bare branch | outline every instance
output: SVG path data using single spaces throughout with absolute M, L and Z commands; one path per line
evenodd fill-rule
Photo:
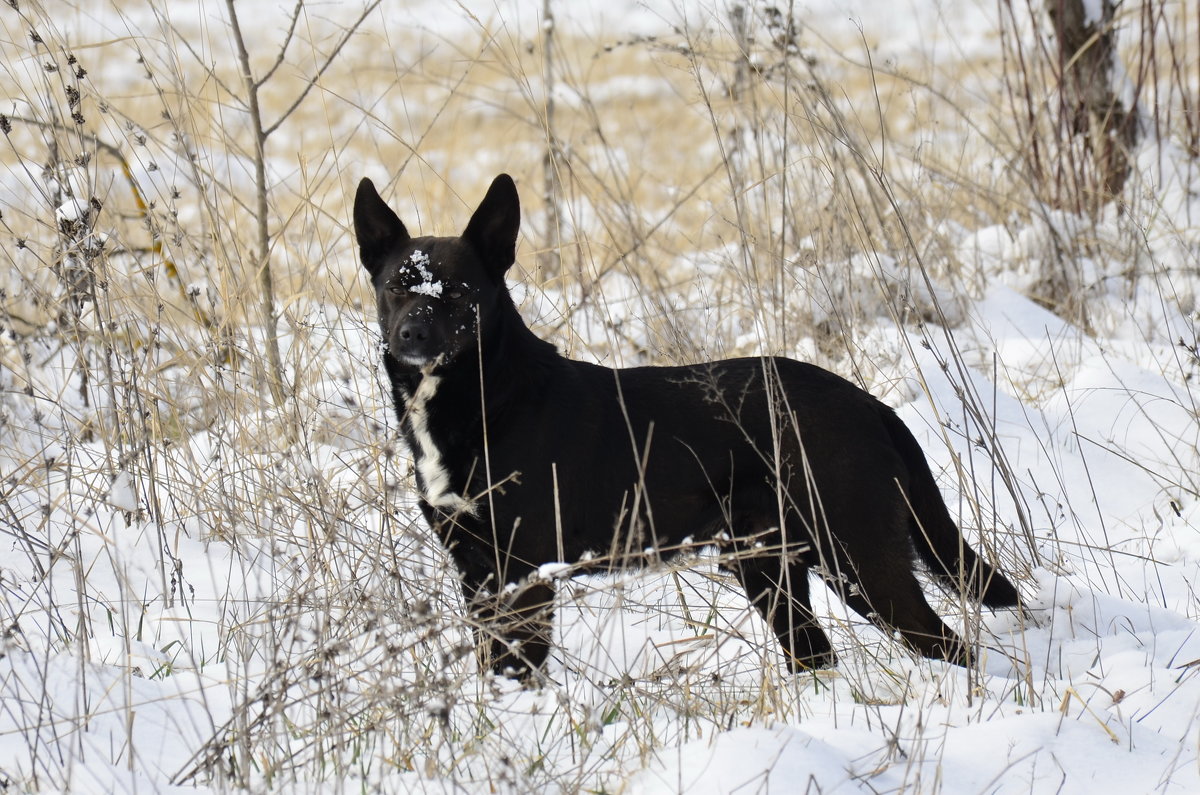
M 257 81 L 257 85 L 260 87 L 269 81 L 278 68 L 284 62 L 288 48 L 293 39 L 300 14 L 304 4 L 304 0 L 297 0 L 296 5 L 291 15 L 290 25 L 275 62 L 263 77 Z
M 336 44 L 327 57 L 324 63 L 320 66 L 294 101 L 281 115 L 277 120 L 263 131 L 263 136 L 269 136 L 290 117 L 293 112 L 301 105 L 309 93 L 336 58 L 344 47 L 369 15 L 379 6 L 381 0 L 373 0 L 364 9 L 356 21 L 344 30 L 342 37 Z
M 276 405 L 282 405 L 286 399 L 283 369 L 278 343 L 278 317 L 275 307 L 274 282 L 270 264 L 270 249 L 269 214 L 266 178 L 266 161 L 265 146 L 269 133 L 264 132 L 258 91 L 260 83 L 256 83 L 251 69 L 249 55 L 236 10 L 234 0 L 226 0 L 241 72 L 246 89 L 254 141 L 254 160 L 256 189 L 257 257 L 255 268 L 260 284 L 262 314 L 268 363 L 267 382 Z

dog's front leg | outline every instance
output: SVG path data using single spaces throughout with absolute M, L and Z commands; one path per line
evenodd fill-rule
M 470 598 L 471 616 L 475 624 L 477 646 L 482 667 L 489 668 L 498 675 L 527 680 L 542 667 L 548 655 L 552 636 L 553 605 L 555 593 L 553 584 L 543 581 L 536 581 L 507 586 L 499 595 L 481 589 Z

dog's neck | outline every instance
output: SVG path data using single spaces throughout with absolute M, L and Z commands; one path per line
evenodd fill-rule
M 538 338 L 526 327 L 513 307 L 511 316 L 496 324 L 485 337 L 482 357 L 478 347 L 464 352 L 450 362 L 434 366 L 419 367 L 400 363 L 389 355 L 385 361 L 394 389 L 394 397 L 407 444 L 412 451 L 422 496 L 429 505 L 448 514 L 477 515 L 478 506 L 461 491 L 484 450 L 484 430 L 502 422 L 506 410 L 540 389 L 555 368 L 565 362 L 552 345 Z M 456 472 L 449 467 L 452 460 L 467 468 Z

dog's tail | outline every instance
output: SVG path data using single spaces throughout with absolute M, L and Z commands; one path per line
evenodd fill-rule
M 1018 592 L 1008 579 L 988 563 L 982 560 L 966 542 L 951 516 L 938 488 L 923 451 L 911 432 L 889 407 L 883 409 L 885 425 L 909 473 L 908 490 L 906 494 L 912 539 L 918 555 L 942 584 L 961 591 L 991 608 L 1013 607 L 1018 604 Z

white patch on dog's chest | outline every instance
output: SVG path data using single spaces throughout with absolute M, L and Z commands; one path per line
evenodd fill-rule
M 413 438 L 415 463 L 423 498 L 432 506 L 454 512 L 463 512 L 476 516 L 476 504 L 451 490 L 449 473 L 443 464 L 442 456 L 429 430 L 428 404 L 435 394 L 440 378 L 426 373 L 413 395 L 407 396 L 406 407 Z

